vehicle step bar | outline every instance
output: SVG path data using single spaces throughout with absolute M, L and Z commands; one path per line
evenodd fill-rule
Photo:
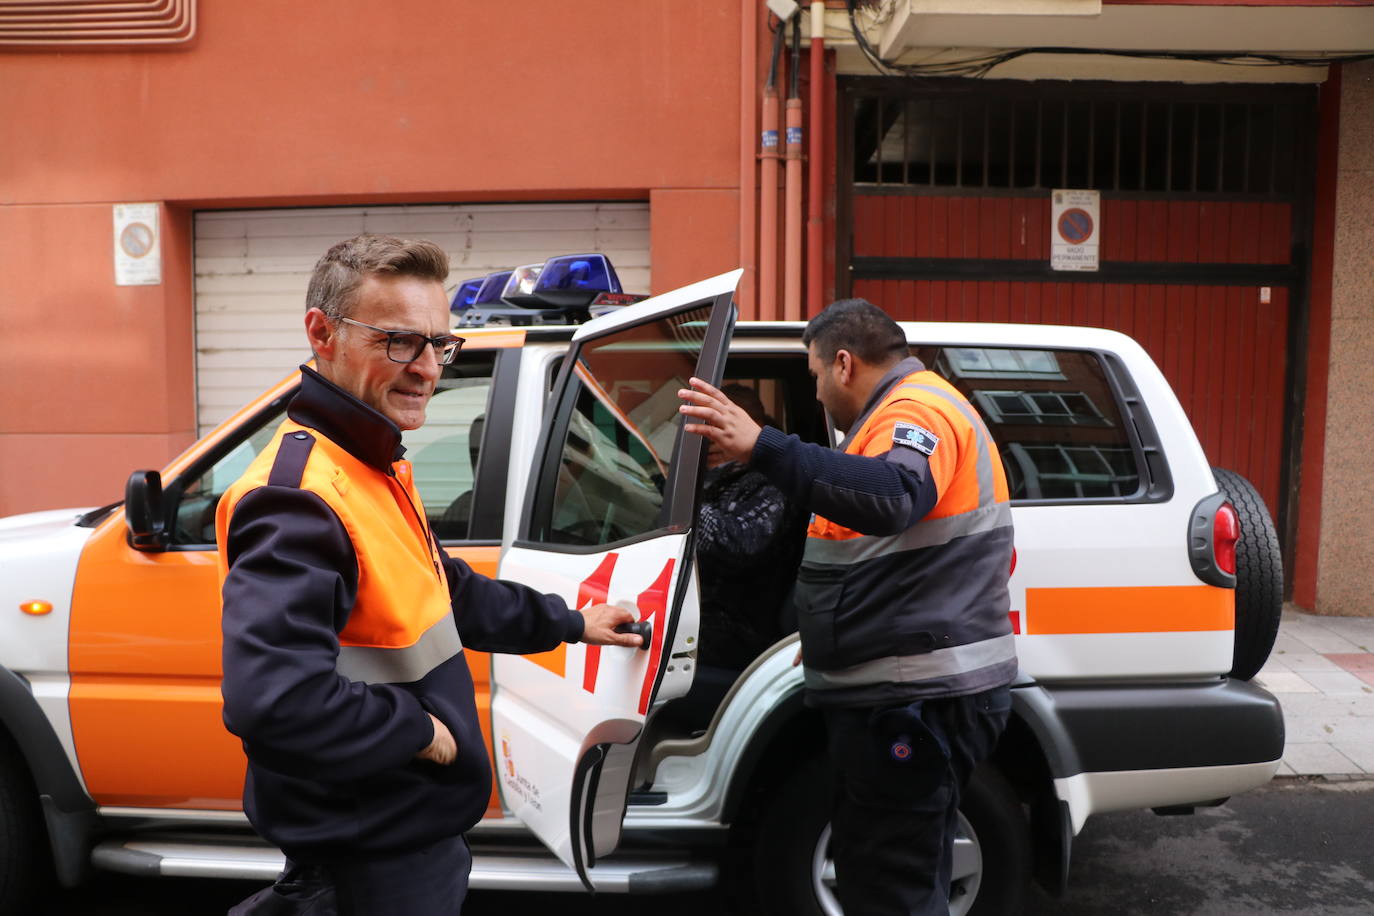
M 107 839 L 92 851 L 92 863 L 99 869 L 144 876 L 199 877 L 273 881 L 283 868 L 284 858 L 279 850 L 252 838 L 183 834 Z M 712 888 L 718 881 L 718 866 L 713 862 L 695 861 L 683 853 L 621 853 L 598 862 L 589 875 L 599 892 L 633 894 L 675 893 Z M 515 890 L 545 892 L 582 892 L 586 890 L 575 873 L 543 849 L 510 846 L 474 848 L 470 887 L 479 890 Z

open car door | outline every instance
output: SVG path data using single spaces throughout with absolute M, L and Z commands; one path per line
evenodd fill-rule
M 698 624 L 698 603 L 690 542 L 706 448 L 705 439 L 683 433 L 677 391 L 694 375 L 719 385 L 736 313 L 733 297 L 741 272 L 734 271 L 605 315 L 578 329 L 553 391 L 517 538 L 502 558 L 498 575 L 562 597 L 574 608 L 621 602 L 636 609 L 645 643 L 643 650 L 575 644 L 534 656 L 493 655 L 491 677 L 494 754 L 503 803 L 593 890 L 592 867 L 618 845 L 638 741 L 651 708 L 687 693 L 692 681 Z

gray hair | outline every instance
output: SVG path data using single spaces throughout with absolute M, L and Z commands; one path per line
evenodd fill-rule
M 318 308 L 331 318 L 347 317 L 352 313 L 358 288 L 369 275 L 409 276 L 435 280 L 442 284 L 446 282 L 449 271 L 449 260 L 442 248 L 430 241 L 402 239 L 383 235 L 363 234 L 333 245 L 315 265 L 306 294 L 306 309 Z

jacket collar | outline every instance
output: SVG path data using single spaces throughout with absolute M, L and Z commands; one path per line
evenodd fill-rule
M 301 388 L 288 406 L 287 415 L 293 421 L 320 433 L 347 451 L 350 455 L 383 472 L 389 472 L 391 463 L 401 459 L 405 452 L 399 427 L 385 416 L 307 366 L 301 365 Z
M 875 385 L 860 415 L 855 421 L 852 429 L 846 431 L 846 437 L 839 448 L 846 449 L 856 434 L 876 408 L 895 386 L 909 376 L 925 370 L 925 365 L 917 358 L 912 356 L 903 359 L 893 366 Z

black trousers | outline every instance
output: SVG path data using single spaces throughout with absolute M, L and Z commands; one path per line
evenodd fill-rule
M 960 795 L 974 768 L 992 752 L 1010 714 L 1010 690 L 1003 687 L 970 696 L 932 699 L 889 707 L 824 710 L 830 755 L 836 774 L 831 846 L 836 868 L 837 894 L 847 916 L 947 916 L 954 840 Z
M 472 859 L 466 840 L 459 835 L 413 852 L 323 865 L 302 865 L 289 860 L 278 882 L 230 909 L 230 916 L 409 916 L 459 916 L 466 895 Z

